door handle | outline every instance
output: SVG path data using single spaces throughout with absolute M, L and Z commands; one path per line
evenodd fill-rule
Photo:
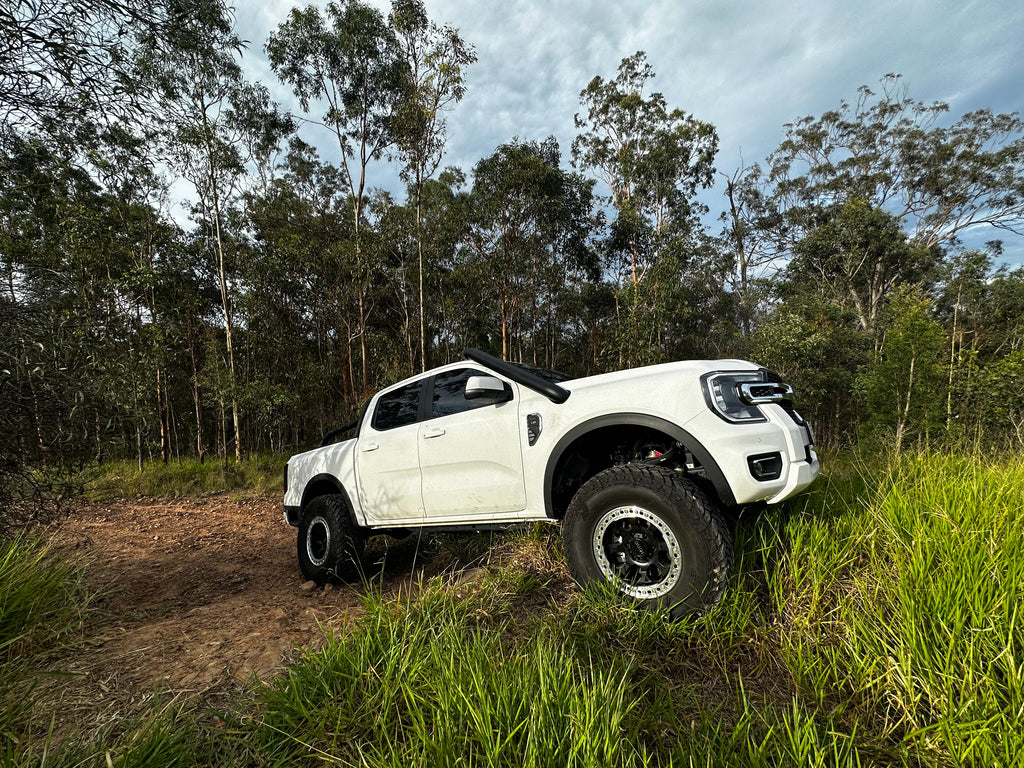
M 433 428 L 428 430 L 423 433 L 423 439 L 429 439 L 434 438 L 445 435 L 445 430 L 442 428 Z
M 361 445 L 362 452 L 369 452 L 374 451 L 379 449 L 379 443 L 375 442 L 369 442 Z

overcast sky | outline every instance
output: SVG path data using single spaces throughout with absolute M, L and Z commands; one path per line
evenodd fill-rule
M 855 100 L 859 85 L 875 86 L 886 73 L 900 73 L 912 99 L 949 102 L 952 117 L 984 106 L 999 112 L 1024 112 L 1024 3 L 1019 0 L 847 0 L 732 2 L 717 0 L 511 0 L 425 0 L 432 21 L 453 25 L 475 49 L 479 60 L 468 72 L 466 98 L 448 115 L 448 163 L 466 170 L 510 139 L 538 140 L 555 135 L 567 166 L 579 93 L 595 75 L 612 78 L 621 59 L 643 49 L 657 75 L 650 88 L 664 94 L 670 108 L 679 108 L 715 125 L 720 139 L 716 167 L 729 174 L 741 164 L 761 161 L 782 140 L 784 123 L 838 106 L 840 99 Z M 245 65 L 250 78 L 265 82 L 278 100 L 295 110 L 288 88 L 277 82 L 264 58 L 262 45 L 295 4 L 286 0 L 255 0 L 238 8 L 238 31 L 249 43 Z M 1024 239 L 989 229 L 967 238 L 972 246 L 999 237 L 1007 244 L 1006 261 L 1024 265 Z M 400 191 L 394 174 L 379 172 L 370 185 Z M 715 216 L 722 206 L 719 192 L 702 195 Z M 331 145 L 308 135 L 331 161 Z M 386 13 L 389 1 L 373 0 Z

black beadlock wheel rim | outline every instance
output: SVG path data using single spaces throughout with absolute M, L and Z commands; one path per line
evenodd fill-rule
M 682 568 L 682 556 L 678 539 L 664 520 L 649 510 L 636 506 L 621 506 L 605 512 L 596 525 L 593 538 L 593 554 L 604 576 L 616 584 L 620 592 L 639 599 L 656 599 L 668 594 L 678 582 Z
M 311 564 L 318 567 L 326 563 L 331 543 L 331 534 L 330 527 L 324 517 L 318 516 L 312 520 L 307 528 L 306 543 L 307 557 Z

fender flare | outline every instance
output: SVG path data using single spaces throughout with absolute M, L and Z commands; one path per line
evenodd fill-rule
M 299 510 L 304 509 L 311 500 L 316 497 L 311 494 L 311 489 L 319 485 L 326 483 L 333 487 L 338 495 L 342 495 L 345 501 L 349 516 L 353 524 L 358 527 L 363 527 L 354 512 L 354 507 L 350 496 L 347 490 L 337 477 L 329 473 L 321 473 L 309 479 L 304 487 Z M 315 494 L 318 496 L 323 494 Z
M 571 429 L 560 438 L 548 458 L 544 476 L 544 499 L 546 515 L 551 518 L 555 517 L 553 506 L 552 491 L 555 470 L 566 449 L 579 438 L 596 429 L 613 426 L 635 426 L 649 428 L 662 432 L 678 442 L 694 456 L 703 468 L 723 507 L 736 507 L 736 498 L 723 471 L 710 452 L 692 433 L 669 421 L 649 414 L 626 412 L 604 415 L 590 419 Z

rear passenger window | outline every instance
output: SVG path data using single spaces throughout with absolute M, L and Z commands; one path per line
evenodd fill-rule
M 422 381 L 417 381 L 384 394 L 379 398 L 372 421 L 373 428 L 380 431 L 391 429 L 418 422 L 420 390 Z

